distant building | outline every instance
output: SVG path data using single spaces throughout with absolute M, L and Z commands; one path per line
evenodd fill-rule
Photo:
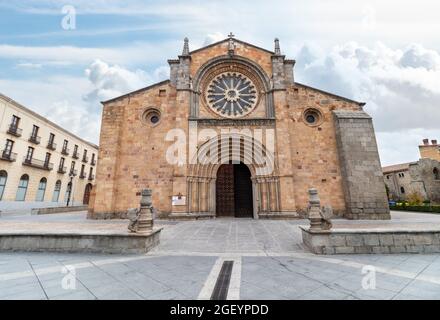
M 95 179 L 95 170 L 98 152 L 98 146 L 80 138 L 8 97 L 0 94 L 0 161 L 0 210 L 34 207 L 65 205 L 70 195 L 70 201 L 76 203 L 88 203 Z
M 440 147 L 437 143 L 437 140 L 432 140 L 430 145 L 428 139 L 423 139 L 423 145 L 419 146 L 421 158 L 419 161 L 383 167 L 384 178 L 389 194 L 390 199 L 395 200 L 406 200 L 409 194 L 418 193 L 426 200 L 430 200 L 431 202 L 440 203 Z

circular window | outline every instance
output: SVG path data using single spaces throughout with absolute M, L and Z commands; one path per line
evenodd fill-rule
M 160 121 L 160 113 L 158 110 L 154 109 L 147 109 L 143 114 L 142 118 L 144 122 L 153 126 L 157 125 Z
M 310 126 L 316 126 L 321 124 L 322 120 L 322 115 L 320 111 L 316 109 L 307 109 L 304 113 L 303 117 L 306 124 Z
M 258 97 L 256 87 L 251 79 L 240 73 L 236 72 L 226 72 L 217 76 L 209 83 L 207 92 L 206 93 L 206 99 L 210 108 L 216 113 L 222 116 L 230 118 L 235 118 L 244 116 L 250 113 L 256 106 Z

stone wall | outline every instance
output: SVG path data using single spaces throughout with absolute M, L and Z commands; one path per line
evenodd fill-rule
M 330 232 L 314 233 L 309 232 L 308 229 L 301 227 L 303 242 L 308 249 L 316 254 L 379 254 L 402 253 L 440 253 L 440 230 L 408 231 L 400 231 L 396 230 L 392 231 L 356 230 L 334 230 Z
M 440 203 L 440 180 L 435 178 L 434 172 L 434 168 L 440 169 L 440 163 L 439 161 L 427 158 L 422 158 L 415 164 L 410 165 L 409 171 L 411 178 L 411 182 L 412 190 L 417 192 L 421 194 L 424 198 L 436 203 Z
M 371 117 L 363 111 L 352 111 L 334 110 L 334 118 L 336 130 L 336 136 L 344 188 L 346 208 L 346 212 L 345 217 L 352 219 L 390 219 L 390 216 L 387 197 L 374 131 Z

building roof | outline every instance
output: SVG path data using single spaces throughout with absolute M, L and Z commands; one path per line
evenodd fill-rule
M 324 94 L 329 95 L 334 97 L 348 102 L 355 103 L 362 107 L 366 104 L 365 102 L 361 102 L 348 98 L 341 96 L 336 94 L 312 87 L 311 86 L 296 82 L 295 81 L 295 85 L 310 89 L 315 90 Z
M 86 140 L 85 140 L 70 132 L 53 122 L 26 107 L 9 97 L 1 93 L 0 94 L 0 99 L 2 99 L 9 103 L 10 103 L 35 117 L 46 123 L 51 126 L 52 126 L 68 135 L 69 135 L 75 138 L 84 143 L 89 145 L 94 148 L 99 149 L 99 146 Z
M 168 78 L 167 80 L 161 81 L 150 85 L 136 90 L 120 96 L 115 97 L 111 99 L 104 101 L 100 102 L 103 104 L 109 103 L 117 100 L 125 98 L 131 95 L 139 93 L 150 89 L 154 87 L 163 85 L 171 81 Z
M 415 164 L 418 162 L 408 162 L 410 163 L 405 163 L 393 165 L 382 167 L 383 174 L 384 173 L 391 173 L 401 171 L 405 171 L 409 170 L 409 166 L 413 164 Z
M 295 85 L 314 90 L 334 97 L 335 98 L 343 100 L 352 103 L 354 103 L 362 107 L 367 103 L 361 102 L 348 98 L 329 92 L 316 88 L 306 85 L 301 83 L 295 82 Z M 166 80 L 142 88 L 137 90 L 102 102 L 104 104 L 123 98 L 127 97 L 134 94 L 153 88 L 153 87 L 163 85 L 171 80 Z M 236 38 L 233 38 L 234 42 L 242 43 L 243 44 L 266 52 L 272 55 L 275 55 L 275 52 L 263 48 L 244 41 L 240 40 Z M 189 56 L 195 53 L 211 47 L 215 46 L 221 43 L 229 41 L 231 39 L 227 38 L 216 42 L 202 47 L 189 52 Z M 167 60 L 170 62 L 179 62 L 179 60 Z M 294 63 L 296 60 L 286 60 Z
M 273 55 L 275 54 L 275 52 L 252 44 L 238 39 L 237 38 L 233 38 L 234 42 L 242 43 L 242 44 L 261 50 Z M 221 43 L 229 41 L 229 38 L 226 38 L 222 40 L 216 42 L 202 47 L 189 52 L 189 55 L 203 50 L 217 45 Z

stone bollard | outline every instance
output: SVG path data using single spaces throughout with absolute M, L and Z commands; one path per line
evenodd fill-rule
M 313 188 L 312 188 L 308 190 L 309 196 L 308 218 L 310 221 L 310 231 L 321 231 L 322 229 L 322 219 L 320 211 L 321 211 L 320 204 L 320 200 L 319 198 L 317 189 Z
M 153 217 L 152 194 L 152 189 L 145 189 L 141 191 L 140 212 L 138 222 L 137 233 L 147 233 L 153 231 Z

